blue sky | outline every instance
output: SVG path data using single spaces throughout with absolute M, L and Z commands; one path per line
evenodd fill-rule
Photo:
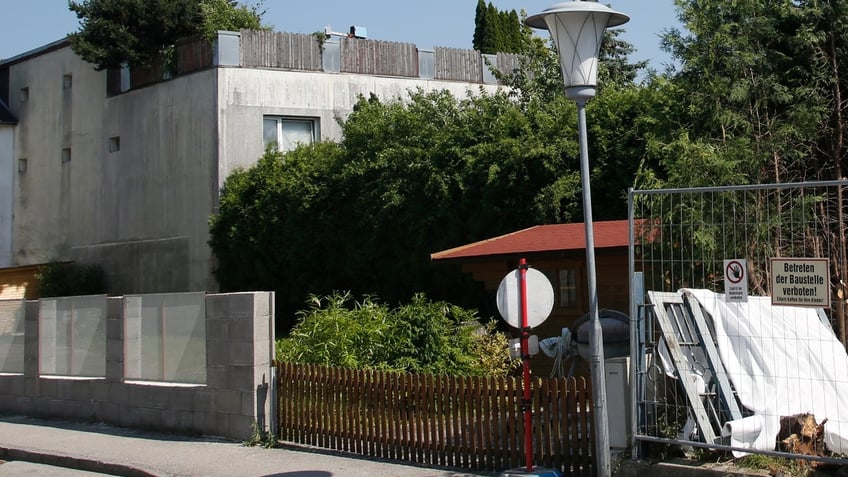
M 266 11 L 264 21 L 280 31 L 311 33 L 330 25 L 334 31 L 347 31 L 351 25 L 366 27 L 370 38 L 382 40 L 412 42 L 420 48 L 445 47 L 470 48 L 473 31 L 476 0 L 431 0 L 426 2 L 397 0 L 264 0 L 263 7 Z M 3 24 L 0 30 L 0 58 L 8 58 L 52 42 L 79 28 L 78 20 L 68 9 L 66 0 L 0 0 L 4 14 Z M 659 36 L 666 28 L 679 26 L 673 0 L 607 0 L 607 5 L 632 17 L 630 22 L 624 25 L 624 39 L 634 44 L 637 50 L 632 59 L 650 61 L 653 68 L 660 70 L 671 60 L 659 47 Z M 528 14 L 535 14 L 562 0 L 488 0 L 501 10 L 526 10 Z

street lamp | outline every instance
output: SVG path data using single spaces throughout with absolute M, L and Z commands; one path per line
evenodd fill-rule
M 591 373 L 594 408 L 594 418 L 597 474 L 601 476 L 609 476 L 611 471 L 602 330 L 599 317 L 594 246 L 585 107 L 587 101 L 594 96 L 597 82 L 598 60 L 601 42 L 606 28 L 621 25 L 629 21 L 629 17 L 598 2 L 577 0 L 553 5 L 542 12 L 527 18 L 524 22 L 530 27 L 549 30 L 556 47 L 561 65 L 566 96 L 577 104 L 583 206 L 586 242 L 588 296 L 590 301 L 591 337 Z

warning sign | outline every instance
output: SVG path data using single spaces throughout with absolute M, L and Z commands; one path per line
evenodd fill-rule
M 725 300 L 728 302 L 748 302 L 748 286 L 746 260 L 742 259 L 733 259 L 731 260 L 724 260 L 724 272 Z
M 810 258 L 772 258 L 771 263 L 771 272 L 772 305 L 781 305 L 825 307 L 830 307 L 830 299 L 828 274 L 829 264 L 828 259 Z

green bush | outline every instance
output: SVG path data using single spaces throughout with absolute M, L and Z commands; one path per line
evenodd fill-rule
M 474 312 L 445 302 L 433 302 L 421 294 L 415 295 L 409 303 L 393 309 L 368 297 L 355 302 L 349 293 L 341 294 L 337 293 L 323 298 L 313 297 L 310 308 L 299 313 L 299 321 L 287 338 L 278 341 L 277 360 L 362 369 L 374 369 L 445 375 L 503 375 L 511 371 L 513 363 L 509 355 L 506 337 L 494 330 L 496 324 L 481 325 Z
M 40 296 L 45 298 L 50 297 L 79 296 L 85 295 L 102 294 L 106 292 L 105 278 L 101 267 L 97 265 L 89 265 L 67 262 L 52 261 L 39 267 L 36 276 L 40 283 Z

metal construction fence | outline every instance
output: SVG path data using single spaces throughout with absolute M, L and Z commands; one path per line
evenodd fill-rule
M 631 227 L 630 275 L 634 301 L 631 305 L 631 349 L 634 413 L 634 451 L 638 454 L 650 453 L 653 445 L 677 444 L 731 451 L 738 456 L 748 452 L 846 463 L 848 448 L 848 357 L 845 352 L 846 272 L 846 230 L 848 226 L 848 180 L 787 184 L 666 190 L 630 191 L 629 200 Z

